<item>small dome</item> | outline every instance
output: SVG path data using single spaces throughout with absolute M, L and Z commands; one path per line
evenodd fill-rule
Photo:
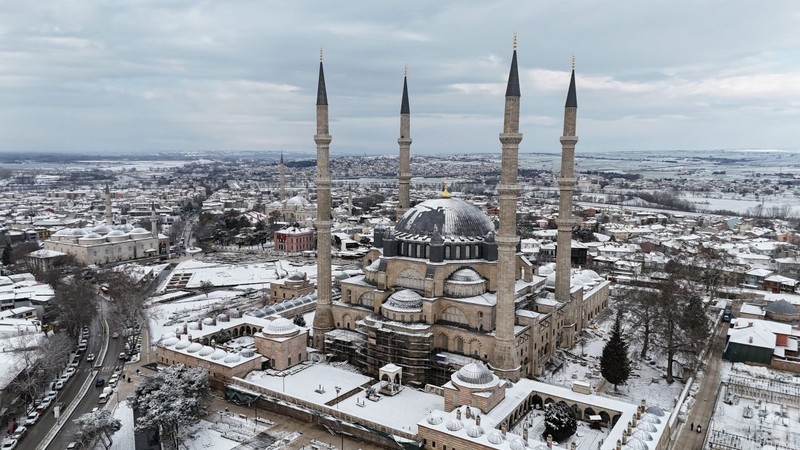
M 525 441 L 521 438 L 517 437 L 518 438 L 513 439 L 510 444 L 510 448 L 513 450 L 524 450 L 527 446 L 527 442 Z
M 188 323 L 187 328 L 191 330 L 198 330 L 199 328 L 198 322 L 193 321 Z
M 503 435 L 500 431 L 495 429 L 488 434 L 487 439 L 490 443 L 497 445 L 501 444 L 505 441 L 505 437 Z
M 203 345 L 199 343 L 196 342 L 191 344 L 185 350 L 190 353 L 195 353 L 199 351 L 203 348 Z
M 475 362 L 468 364 L 461 368 L 457 373 L 457 378 L 463 382 L 476 385 L 482 385 L 491 383 L 495 377 L 489 369 L 484 364 Z
M 72 235 L 77 237 L 81 237 L 86 235 L 90 233 L 86 230 L 81 228 L 77 228 L 72 230 Z
M 139 227 L 135 228 L 133 228 L 130 232 L 130 234 L 150 234 L 150 232 L 143 228 Z
M 199 356 L 207 357 L 213 354 L 215 350 L 213 347 L 209 346 L 203 346 L 203 347 L 198 353 Z
M 779 300 L 774 302 L 773 302 L 766 306 L 765 311 L 769 313 L 780 315 L 798 315 L 798 308 L 794 305 L 790 303 L 785 300 Z
M 461 282 L 482 282 L 483 278 L 474 270 L 470 268 L 463 268 L 453 273 L 449 278 L 449 280 Z
M 649 450 L 649 446 L 644 442 L 635 437 L 628 438 L 627 444 L 623 447 L 624 449 L 639 450 Z
M 664 411 L 659 407 L 655 405 L 654 405 L 652 406 L 651 406 L 646 409 L 646 413 L 647 413 L 660 417 L 664 417 L 665 415 Z
M 113 230 L 108 226 L 106 225 L 100 225 L 91 229 L 92 232 L 104 235 L 107 234 Z
M 214 321 L 212 318 L 204 318 L 202 321 L 203 324 L 206 325 L 213 325 Z
M 254 356 L 255 356 L 255 352 L 251 349 L 245 349 L 240 353 L 241 357 L 246 358 L 250 358 Z
M 483 435 L 484 431 L 480 426 L 476 425 L 471 425 L 473 426 L 468 427 L 466 431 L 467 435 L 473 438 L 477 438 Z
M 654 425 L 652 423 L 644 422 L 639 422 L 636 427 L 638 429 L 643 430 L 649 432 L 657 432 L 658 428 Z
M 82 239 L 101 239 L 104 238 L 100 235 L 94 232 L 91 232 L 82 237 L 84 238 Z
M 224 358 L 223 362 L 229 364 L 240 362 L 241 358 L 238 354 L 231 354 Z
M 443 418 L 439 415 L 438 414 L 430 413 L 426 419 L 427 423 L 431 424 L 432 425 L 438 425 L 442 423 L 443 422 Z
M 446 428 L 451 431 L 457 431 L 463 428 L 463 422 L 457 419 L 452 419 L 447 423 Z
M 217 316 L 217 321 L 220 322 L 227 322 L 229 321 L 227 317 L 223 314 L 221 314 Z
M 306 279 L 306 274 L 303 272 L 296 271 L 291 274 L 287 277 L 288 280 L 293 281 L 302 281 Z
M 640 429 L 634 429 L 631 434 L 632 436 L 637 438 L 643 441 L 652 441 L 653 439 L 652 435 L 648 432 Z
M 161 338 L 164 339 L 175 337 L 176 337 L 176 334 L 172 332 L 167 332 L 163 334 L 162 334 Z
M 172 336 L 162 340 L 161 345 L 165 347 L 170 347 L 176 345 L 181 340 L 176 337 Z
M 643 422 L 651 423 L 656 424 L 660 424 L 661 420 L 655 415 L 648 413 L 646 413 L 641 416 L 640 421 Z
M 221 349 L 216 349 L 215 352 L 209 357 L 213 360 L 218 360 L 223 358 L 227 356 L 227 352 Z
M 60 230 L 53 234 L 54 237 L 71 236 L 71 229 L 65 228 Z
M 396 309 L 407 310 L 419 310 L 422 306 L 422 296 L 410 289 L 402 289 L 391 295 L 387 301 L 388 305 L 389 306 Z
M 110 230 L 112 231 L 108 232 L 106 236 L 108 237 L 112 237 L 125 236 L 126 233 L 120 230 Z
M 298 330 L 298 326 L 294 324 L 291 320 L 284 318 L 277 318 L 265 326 L 263 330 L 265 334 L 276 335 L 281 335 L 288 334 L 294 332 Z
M 554 265 L 548 264 L 541 266 L 537 269 L 537 275 L 539 276 L 546 277 L 551 274 L 555 272 L 555 270 Z
M 191 345 L 191 342 L 187 340 L 179 340 L 181 341 L 176 344 L 175 345 L 175 349 L 181 350 L 185 349 Z

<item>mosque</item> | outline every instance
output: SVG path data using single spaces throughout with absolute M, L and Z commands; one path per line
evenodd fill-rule
M 516 221 L 518 190 L 518 149 L 523 135 L 519 132 L 520 88 L 515 47 L 505 97 L 504 127 L 499 136 L 502 147 L 501 178 L 498 188 L 500 217 L 498 229 L 482 209 L 450 194 L 446 187 L 439 197 L 409 207 L 411 120 L 407 75 L 404 79 L 400 113 L 399 201 L 398 220 L 393 228 L 375 230 L 375 246 L 365 258 L 364 275 L 341 280 L 341 298 L 331 300 L 330 249 L 330 195 L 328 105 L 322 61 L 320 65 L 317 101 L 317 201 L 318 299 L 313 328 L 313 342 L 316 349 L 350 361 L 369 375 L 378 377 L 380 368 L 389 363 L 402 367 L 404 383 L 414 386 L 447 384 L 453 371 L 472 363 L 486 364 L 496 376 L 512 381 L 541 374 L 558 349 L 573 347 L 581 330 L 608 305 L 609 283 L 591 271 L 571 268 L 571 232 L 576 223 L 572 216 L 572 194 L 575 186 L 574 159 L 577 102 L 574 65 L 566 99 L 563 133 L 558 226 L 558 252 L 555 264 L 535 268 L 521 253 Z

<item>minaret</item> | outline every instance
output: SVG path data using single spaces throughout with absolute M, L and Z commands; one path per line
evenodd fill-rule
M 491 360 L 491 367 L 498 376 L 515 381 L 520 378 L 520 364 L 514 347 L 515 303 L 516 251 L 519 241 L 516 228 L 518 181 L 518 149 L 523 136 L 519 131 L 520 99 L 520 90 L 517 66 L 516 35 L 514 35 L 514 47 L 506 94 L 503 132 L 498 136 L 502 144 L 501 179 L 498 187 L 500 222 L 499 232 L 496 238 L 498 257 L 497 270 L 499 278 L 496 297 L 496 314 L 495 347 Z
M 400 117 L 400 136 L 397 141 L 399 145 L 400 152 L 399 159 L 399 204 L 396 213 L 397 219 L 401 218 L 410 206 L 410 200 L 409 187 L 411 175 L 410 170 L 410 146 L 412 142 L 410 134 L 410 112 L 407 82 L 407 67 L 404 72 L 404 78 Z
M 571 77 L 565 107 L 563 134 L 559 139 L 562 145 L 561 176 L 558 181 L 559 189 L 559 215 L 556 221 L 558 231 L 557 238 L 556 277 L 555 300 L 566 303 L 571 301 L 570 295 L 571 281 L 571 246 L 572 230 L 576 223 L 572 216 L 572 200 L 574 188 L 576 181 L 574 177 L 574 150 L 578 139 L 576 135 L 576 121 L 577 103 L 575 81 L 575 63 L 573 58 Z
M 156 213 L 155 203 L 153 202 L 151 205 L 151 231 L 152 237 L 157 238 L 158 236 L 158 225 Z
M 110 188 L 107 182 L 104 193 L 105 215 L 105 224 L 109 226 L 113 225 L 113 220 L 112 205 Z
M 280 180 L 279 181 L 280 185 L 279 189 L 280 195 L 280 201 L 283 202 L 286 198 L 286 193 L 285 186 L 286 188 L 285 177 L 285 168 L 283 156 L 283 153 L 281 152 L 279 167 L 279 176 Z
M 329 146 L 332 139 L 329 133 L 328 118 L 328 105 L 322 59 L 322 51 L 320 51 L 320 60 L 316 112 L 316 118 L 317 126 L 314 138 L 317 148 L 317 171 L 316 175 L 317 195 L 317 206 L 316 231 L 318 272 L 317 279 L 317 300 L 316 311 L 313 324 L 313 346 L 320 350 L 324 350 L 324 333 L 334 328 L 334 322 L 331 307 L 331 212 L 331 181 L 329 169 Z

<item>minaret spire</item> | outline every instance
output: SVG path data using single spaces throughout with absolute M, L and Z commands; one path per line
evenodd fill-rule
M 108 183 L 106 183 L 104 193 L 105 218 L 105 224 L 109 226 L 113 225 L 113 219 L 112 206 L 111 193 L 110 188 Z
M 400 116 L 400 136 L 397 141 L 399 145 L 399 204 L 396 213 L 396 219 L 401 218 L 410 207 L 410 195 L 409 191 L 411 174 L 410 169 L 410 146 L 412 142 L 410 134 L 410 112 L 407 77 L 407 65 L 404 70 L 404 77 Z
M 502 144 L 501 179 L 498 187 L 500 220 L 499 232 L 496 238 L 498 257 L 497 270 L 499 277 L 497 290 L 496 313 L 495 347 L 490 363 L 492 368 L 498 376 L 515 381 L 520 378 L 520 364 L 514 347 L 515 331 L 515 314 L 516 252 L 519 241 L 516 228 L 516 215 L 518 186 L 518 149 L 523 135 L 519 133 L 520 95 L 515 33 L 512 59 L 506 93 L 503 132 L 498 136 Z
M 158 236 L 158 223 L 156 213 L 156 209 L 155 204 L 153 201 L 151 204 L 151 231 L 152 237 L 157 238 Z
M 314 138 L 317 148 L 317 170 L 316 174 L 317 196 L 317 215 L 315 224 L 317 229 L 316 241 L 318 264 L 317 289 L 317 303 L 313 326 L 313 346 L 320 350 L 324 350 L 324 333 L 333 329 L 334 321 L 331 306 L 331 292 L 332 288 L 331 271 L 331 181 L 329 167 L 329 147 L 332 139 L 329 133 L 328 114 L 328 105 L 322 58 L 322 50 L 320 50 L 320 62 L 316 110 L 316 133 Z
M 280 155 L 279 170 L 279 189 L 280 201 L 283 202 L 286 198 L 286 190 L 285 171 L 285 167 L 283 155 L 282 150 Z
M 571 76 L 565 106 L 563 134 L 560 138 L 562 147 L 561 174 L 558 180 L 559 190 L 559 215 L 556 221 L 557 227 L 557 245 L 555 291 L 555 299 L 560 302 L 569 303 L 573 300 L 570 293 L 571 287 L 571 245 L 572 231 L 576 224 L 575 220 L 572 215 L 572 199 L 576 181 L 574 174 L 574 151 L 578 138 L 576 134 L 577 99 L 575 83 L 575 64 L 573 59 Z M 567 310 L 572 312 L 567 315 L 564 326 L 570 330 L 565 334 L 564 345 L 571 347 L 574 342 L 575 321 L 578 307 L 573 307 Z

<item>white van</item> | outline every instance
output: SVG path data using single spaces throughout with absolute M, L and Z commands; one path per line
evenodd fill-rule
M 104 388 L 98 400 L 99 403 L 102 404 L 106 403 L 109 399 L 113 391 L 113 389 L 109 387 L 105 387 L 107 388 Z

